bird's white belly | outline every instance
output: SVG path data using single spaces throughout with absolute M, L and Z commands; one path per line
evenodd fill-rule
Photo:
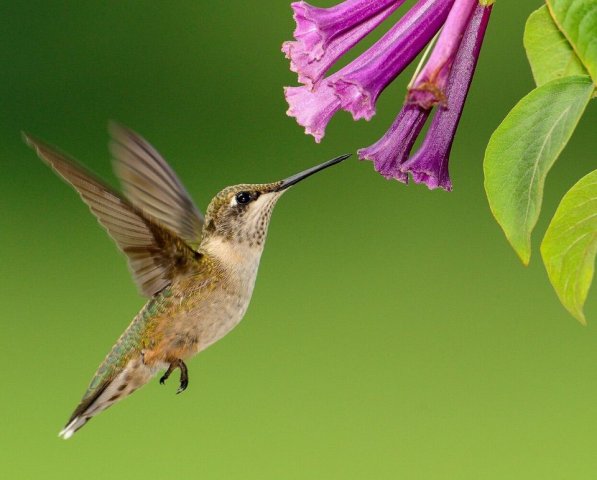
M 244 299 L 240 298 L 236 299 L 228 297 L 228 301 L 218 302 L 213 306 L 212 314 L 204 317 L 204 320 L 199 323 L 198 327 L 199 351 L 203 350 L 219 340 L 227 334 L 240 323 L 246 312 L 250 301 L 250 295 Z

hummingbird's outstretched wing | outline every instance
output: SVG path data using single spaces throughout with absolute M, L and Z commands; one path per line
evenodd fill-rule
M 172 169 L 156 150 L 145 140 L 139 135 L 125 127 L 111 122 L 109 129 L 112 137 L 110 149 L 114 158 L 114 169 L 121 182 L 125 194 L 130 202 L 158 223 L 170 229 L 192 246 L 196 247 L 200 241 L 204 218 Z
M 23 133 L 24 139 L 28 145 L 35 149 L 39 157 L 75 188 L 81 197 L 123 252 L 127 255 L 130 268 L 140 291 L 144 295 L 150 297 L 171 283 L 176 276 L 188 272 L 194 268 L 199 255 L 187 243 L 172 232 L 147 217 L 118 193 L 98 179 L 77 163 L 43 142 Z

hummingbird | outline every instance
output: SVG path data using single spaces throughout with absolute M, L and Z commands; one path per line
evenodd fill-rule
M 110 146 L 114 170 L 121 183 L 123 195 L 109 186 L 71 158 L 29 134 L 23 133 L 24 140 L 46 164 L 74 188 L 127 258 L 130 271 L 141 294 L 149 299 L 122 334 L 98 368 L 80 402 L 58 435 L 67 440 L 92 418 L 147 383 L 159 372 L 164 371 L 159 381 L 162 385 L 176 369 L 180 370 L 179 394 L 187 388 L 189 381 L 188 369 L 185 362 L 223 337 L 241 321 L 250 302 L 273 208 L 284 192 L 302 180 L 349 157 L 343 155 L 277 182 L 262 184 L 242 184 L 224 188 L 211 200 L 204 216 L 196 206 L 173 170 L 158 152 L 137 133 L 121 125 L 111 124 L 109 129 L 111 137 Z

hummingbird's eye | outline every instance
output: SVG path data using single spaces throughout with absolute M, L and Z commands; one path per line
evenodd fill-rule
M 246 204 L 250 202 L 252 198 L 251 199 L 251 194 L 248 192 L 243 191 L 236 194 L 236 200 L 238 204 Z

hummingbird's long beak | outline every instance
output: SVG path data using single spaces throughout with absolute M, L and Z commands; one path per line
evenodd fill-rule
M 351 156 L 351 154 L 344 154 L 333 159 L 311 168 L 287 178 L 281 181 L 274 191 L 282 191 L 304 179 L 318 172 L 331 166 L 341 162 Z

